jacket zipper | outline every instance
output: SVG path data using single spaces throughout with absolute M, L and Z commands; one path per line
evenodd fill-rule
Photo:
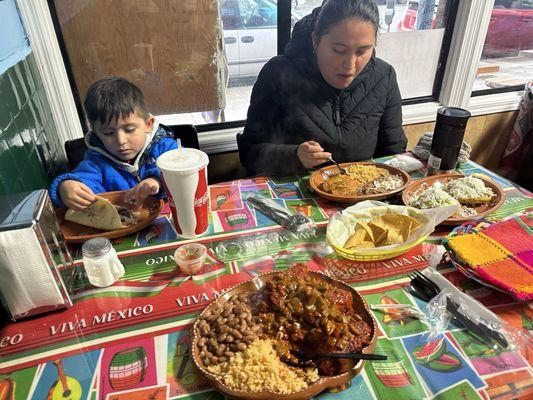
M 341 124 L 341 114 L 340 99 L 340 95 L 337 95 L 336 93 L 335 100 L 335 106 L 334 119 L 334 123 L 337 127 L 338 126 Z

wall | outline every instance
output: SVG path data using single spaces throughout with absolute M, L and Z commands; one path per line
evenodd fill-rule
M 35 59 L 28 44 L 22 25 L 13 0 L 0 1 L 0 18 L 3 22 L 2 34 L 0 37 L 0 195 L 25 191 L 46 187 L 63 166 L 60 160 L 64 157 L 61 151 L 62 143 L 59 142 L 57 132 L 39 74 Z M 4 30 L 4 20 L 9 29 Z
M 465 139 L 472 147 L 471 159 L 490 169 L 496 169 L 499 163 L 516 117 L 517 111 L 484 115 L 473 117 L 469 120 L 465 134 Z M 237 152 L 230 152 L 220 154 L 210 155 L 210 163 L 208 167 L 209 183 L 215 183 L 245 177 L 247 173 L 240 164 Z M 425 123 L 403 126 L 408 140 L 408 150 L 415 146 L 419 138 L 427 131 L 433 131 L 434 127 L 434 123 Z

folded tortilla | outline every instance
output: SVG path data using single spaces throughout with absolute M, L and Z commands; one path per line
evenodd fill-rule
M 77 223 L 86 226 L 98 229 L 107 230 L 113 230 L 122 229 L 137 222 L 138 213 L 135 213 L 123 207 L 113 205 L 110 201 L 100 196 L 96 196 L 96 201 L 84 210 L 80 211 L 69 209 L 65 215 L 65 220 Z

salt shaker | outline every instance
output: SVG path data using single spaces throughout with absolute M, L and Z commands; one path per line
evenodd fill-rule
M 112 285 L 121 277 L 125 274 L 124 268 L 115 250 L 107 238 L 99 237 L 88 240 L 82 247 L 83 262 L 87 276 L 91 284 L 98 287 L 106 287 Z

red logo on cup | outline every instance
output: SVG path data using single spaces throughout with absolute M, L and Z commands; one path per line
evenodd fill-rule
M 198 183 L 195 194 L 194 203 L 194 211 L 196 219 L 196 223 L 195 234 L 203 234 L 208 228 L 208 194 L 207 187 L 206 168 L 204 167 L 198 171 Z

